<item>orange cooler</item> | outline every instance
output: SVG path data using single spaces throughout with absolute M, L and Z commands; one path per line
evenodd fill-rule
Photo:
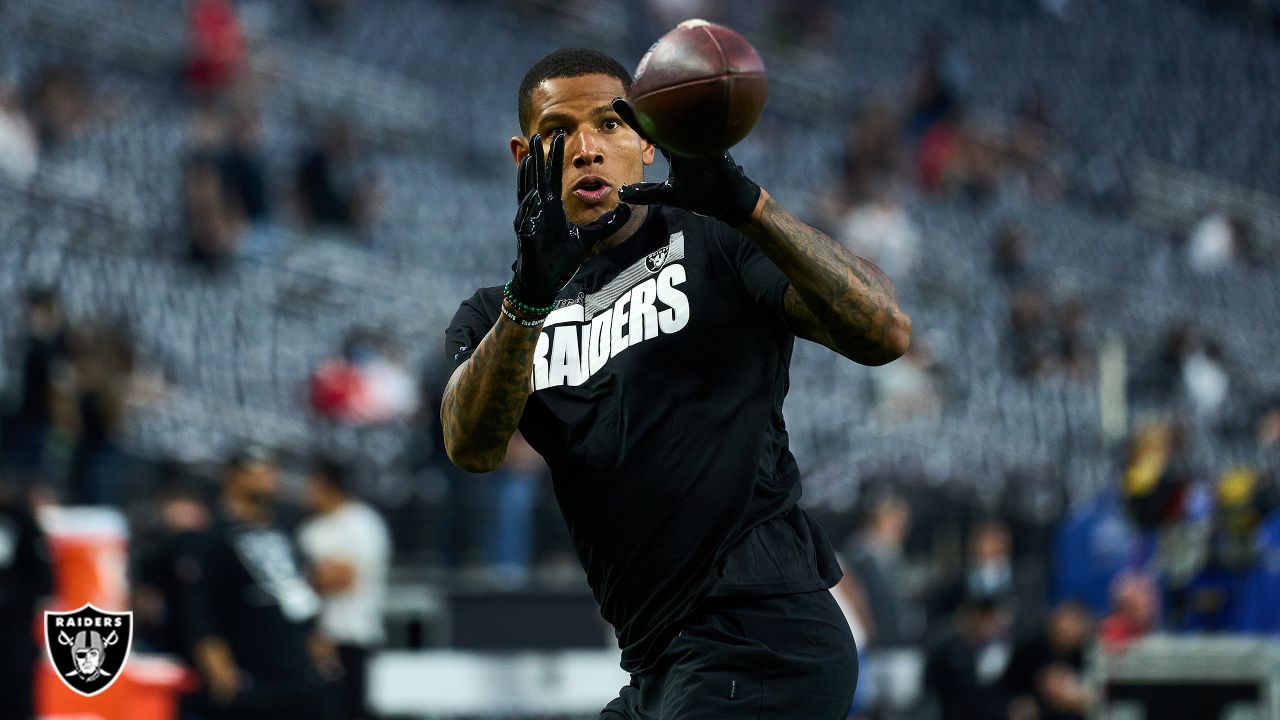
M 54 596 L 49 610 L 72 611 L 89 602 L 103 611 L 118 612 L 129 610 L 128 565 L 128 527 L 122 513 L 110 508 L 88 507 L 49 507 L 41 510 L 39 520 L 48 538 L 52 559 L 54 582 Z M 94 697 L 85 697 L 67 688 L 57 676 L 52 664 L 46 660 L 39 668 L 36 680 L 36 708 L 40 720 L 173 720 L 178 717 L 178 701 L 181 693 L 192 688 L 196 679 L 189 669 L 169 657 L 131 653 L 128 662 L 115 683 Z M 43 621 L 37 623 L 36 633 L 43 644 Z

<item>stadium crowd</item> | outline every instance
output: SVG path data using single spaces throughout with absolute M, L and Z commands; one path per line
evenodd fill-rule
M 4 407 L 0 431 L 0 679 L 28 689 L 36 652 L 27 623 L 52 585 L 35 514 L 53 505 L 113 506 L 129 518 L 138 648 L 182 654 L 200 672 L 215 717 L 246 673 L 288 692 L 236 699 L 249 704 L 313 702 L 361 718 L 365 657 L 385 640 L 378 612 L 394 574 L 511 589 L 554 581 L 575 565 L 539 458 L 518 439 L 503 469 L 484 477 L 465 476 L 445 461 L 439 440 L 440 335 L 462 289 L 492 283 L 510 261 L 508 217 L 476 217 L 479 198 L 510 196 L 503 140 L 514 129 L 514 77 L 551 44 L 583 43 L 573 11 L 538 3 L 286 2 L 55 2 L 0 5 L 0 280 Z M 896 282 L 920 332 L 907 357 L 881 369 L 849 368 L 798 347 L 786 420 L 806 476 L 807 503 L 842 549 L 847 578 L 836 590 L 864 653 L 855 717 L 915 717 L 923 697 L 943 720 L 1082 719 L 1095 699 L 1084 674 L 1088 647 L 1112 651 L 1152 632 L 1280 634 L 1280 378 L 1271 351 L 1280 340 L 1277 247 L 1266 224 L 1231 207 L 1194 206 L 1194 221 L 1157 229 L 1137 221 L 1136 166 L 1149 157 L 1192 168 L 1214 181 L 1280 193 L 1275 163 L 1251 147 L 1279 133 L 1280 42 L 1272 29 L 1222 23 L 1231 3 L 1077 0 L 1036 3 L 933 2 L 928 13 L 841 1 L 731 7 L 725 2 L 612 3 L 631 28 L 590 26 L 626 65 L 663 29 L 694 14 L 757 33 L 777 98 L 735 156 L 833 237 L 880 265 Z M 255 621 L 268 635 L 222 623 L 237 601 L 207 584 L 256 581 L 225 552 L 251 520 L 272 529 L 253 540 L 296 600 L 295 612 Z M 60 43 L 45 33 L 66 11 L 120 16 L 97 43 Z M 377 78 L 387 95 L 334 95 L 307 72 L 330 73 L 337 83 Z M 547 37 L 531 38 L 515 29 L 531 13 L 552 18 Z M 478 58 L 465 39 L 480 32 L 510 51 Z M 856 69 L 846 88 L 813 80 L 839 66 Z M 120 27 L 164 28 L 143 40 Z

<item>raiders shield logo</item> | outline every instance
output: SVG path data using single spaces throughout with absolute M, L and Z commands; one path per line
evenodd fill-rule
M 126 663 L 131 649 L 133 612 L 103 612 L 89 603 L 77 610 L 69 612 L 45 612 L 45 644 L 51 662 L 62 682 L 76 693 L 88 697 L 101 693 L 115 682 Z
M 652 273 L 656 273 L 663 265 L 668 256 L 669 248 L 663 247 L 647 256 L 646 261 L 646 267 Z

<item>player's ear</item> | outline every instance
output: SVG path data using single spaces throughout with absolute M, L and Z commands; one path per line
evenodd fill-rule
M 523 159 L 529 152 L 528 139 L 521 136 L 513 136 L 510 140 L 510 149 L 516 166 L 518 167 Z
M 643 144 L 642 155 L 643 164 L 647 166 L 652 164 L 654 162 L 656 146 L 641 135 L 641 140 Z

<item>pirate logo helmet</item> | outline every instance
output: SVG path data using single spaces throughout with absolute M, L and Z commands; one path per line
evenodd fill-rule
M 73 670 L 69 671 L 66 675 L 79 677 L 86 681 L 94 681 L 100 678 L 111 674 L 102 668 L 106 652 L 106 648 L 118 642 L 118 636 L 114 631 L 105 638 L 97 630 L 79 630 L 70 644 L 75 666 Z

